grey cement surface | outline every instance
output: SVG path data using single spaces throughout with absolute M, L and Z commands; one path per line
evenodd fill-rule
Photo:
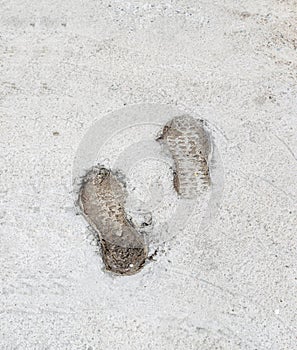
M 0 1 L 0 182 L 0 256 L 1 262 L 0 319 L 0 349 L 206 349 L 236 350 L 241 349 L 297 349 L 296 227 L 297 97 L 296 2 L 288 0 L 234 1 L 89 1 Z M 206 230 L 199 231 L 200 211 L 194 213 L 181 233 L 163 245 L 161 253 L 137 275 L 126 277 L 112 277 L 104 272 L 98 249 L 85 221 L 75 212 L 72 182 L 73 162 L 81 141 L 95 121 L 124 107 L 145 103 L 170 105 L 207 120 L 213 127 L 215 140 L 224 168 L 224 190 L 219 212 Z

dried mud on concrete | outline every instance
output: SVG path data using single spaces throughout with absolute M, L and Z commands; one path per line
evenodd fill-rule
M 0 252 L 1 266 L 0 311 L 0 349 L 100 349 L 217 349 L 290 350 L 296 348 L 297 321 L 296 316 L 296 216 L 297 98 L 296 2 L 271 0 L 255 1 L 125 1 L 52 2 L 3 0 L 0 13 L 0 165 Z M 223 194 L 203 230 L 200 225 L 203 206 L 196 207 L 184 227 L 171 236 L 161 237 L 158 252 L 137 274 L 115 277 L 105 271 L 97 243 L 86 221 L 76 213 L 72 180 L 73 163 L 82 140 L 94 123 L 120 111 L 119 124 L 125 108 L 145 104 L 172 106 L 209 124 L 223 165 L 224 179 Z M 128 187 L 136 188 L 130 203 L 145 203 L 150 194 L 162 194 L 152 208 L 159 220 L 174 209 L 176 195 L 164 162 L 153 157 L 144 164 L 140 162 L 130 168 Z M 135 118 L 135 125 L 105 144 L 100 155 L 108 163 L 110 154 L 121 153 L 124 146 L 137 142 L 143 145 L 143 135 L 154 135 L 163 125 L 137 125 L 142 116 L 139 112 Z M 164 197 L 173 206 L 164 208 L 159 205 Z M 140 191 L 148 183 L 147 195 Z M 152 170 L 162 168 L 162 176 Z M 147 171 L 139 177 L 144 165 Z

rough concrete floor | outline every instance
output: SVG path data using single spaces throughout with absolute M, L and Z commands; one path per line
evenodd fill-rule
M 0 254 L 1 264 L 0 319 L 0 349 L 109 349 L 221 349 L 226 350 L 249 349 L 297 349 L 296 227 L 297 97 L 297 5 L 295 0 L 220 0 L 124 1 L 90 0 L 86 1 L 0 0 L 0 165 Z M 104 273 L 100 256 L 84 220 L 75 214 L 72 185 L 73 160 L 82 139 L 94 121 L 125 106 L 145 103 L 169 104 L 208 120 L 217 130 L 216 143 L 222 159 L 225 174 L 224 193 L 219 212 L 209 228 L 201 235 L 194 214 L 178 238 L 169 242 L 157 259 L 135 276 L 114 278 Z

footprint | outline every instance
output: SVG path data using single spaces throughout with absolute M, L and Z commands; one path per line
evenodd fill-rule
M 162 143 L 169 151 L 173 158 L 175 166 L 173 184 L 176 191 L 182 198 L 192 199 L 198 196 L 201 191 L 209 186 L 211 182 L 209 167 L 209 163 L 212 150 L 212 146 L 210 136 L 206 130 L 202 120 L 196 120 L 188 115 L 176 116 L 164 126 L 162 133 L 156 140 Z
M 79 205 L 85 218 L 98 234 L 102 250 L 102 256 L 106 269 L 120 275 L 130 275 L 135 273 L 141 269 L 148 255 L 148 250 L 143 238 L 137 231 L 131 222 L 127 219 L 124 206 L 127 195 L 123 182 L 120 180 L 118 175 L 103 167 L 99 166 L 93 168 L 87 173 L 85 177 L 79 193 Z
M 128 215 L 125 210 L 125 206 L 128 195 L 124 182 L 118 174 L 102 166 L 95 166 L 85 176 L 79 192 L 79 205 L 85 218 L 97 233 L 101 244 L 102 256 L 106 269 L 120 275 L 130 275 L 140 271 L 148 257 L 148 247 L 141 233 L 141 229 L 128 219 Z M 174 169 L 173 186 L 181 198 L 190 199 L 196 198 L 200 193 L 210 185 L 209 161 L 212 149 L 210 137 L 204 126 L 203 121 L 198 121 L 187 115 L 183 115 L 174 118 L 164 126 L 161 136 L 157 138 L 169 151 L 174 161 Z

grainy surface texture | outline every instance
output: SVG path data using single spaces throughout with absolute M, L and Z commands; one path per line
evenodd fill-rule
M 125 187 L 118 177 L 109 170 L 103 167 L 98 166 L 92 168 L 85 176 L 79 194 L 79 205 L 82 212 L 87 221 L 95 231 L 100 243 L 102 256 L 106 269 L 118 274 L 129 275 L 138 271 L 143 265 L 147 256 L 147 250 L 145 242 L 140 234 L 132 224 L 128 221 L 125 209 L 125 204 L 127 195 Z
M 211 140 L 205 129 L 202 121 L 197 121 L 192 117 L 185 115 L 175 117 L 165 125 L 160 136 L 156 140 L 165 145 L 168 149 L 174 161 L 174 170 L 173 185 L 177 193 L 181 196 L 187 198 L 195 198 L 206 186 L 211 184 L 209 165 L 209 160 L 211 157 Z
M 238 350 L 296 350 L 297 316 L 296 226 L 297 100 L 296 0 L 222 0 L 122 1 L 90 0 L 86 1 L 0 0 L 0 235 L 1 284 L 0 297 L 0 349 L 111 350 L 167 349 Z M 164 244 L 161 252 L 136 275 L 115 278 L 102 269 L 103 264 L 86 223 L 75 211 L 71 177 L 73 161 L 81 140 L 94 121 L 110 113 L 137 103 L 158 103 L 175 105 L 187 114 L 206 119 L 216 130 L 215 142 L 221 156 L 225 175 L 224 193 L 218 214 L 206 230 L 200 233 L 197 223 L 199 212 L 194 212 L 183 231 Z

